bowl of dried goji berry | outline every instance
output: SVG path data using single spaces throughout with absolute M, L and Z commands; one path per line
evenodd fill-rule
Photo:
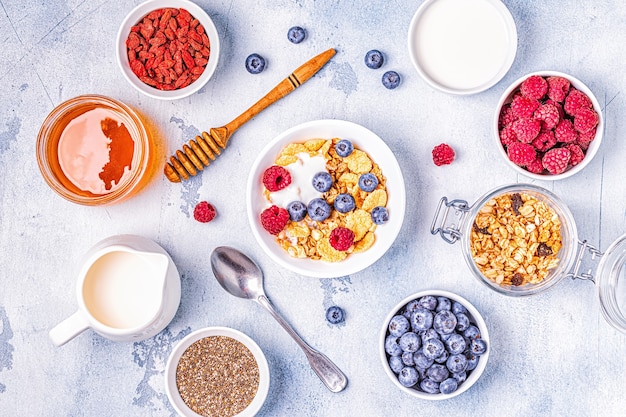
M 149 0 L 135 7 L 126 17 L 120 27 L 117 37 L 117 60 L 122 73 L 129 83 L 139 91 L 151 97 L 166 100 L 173 100 L 186 97 L 201 89 L 212 76 L 218 64 L 220 49 L 220 42 L 216 27 L 207 13 L 193 2 L 186 0 Z
M 572 76 L 561 72 L 551 71 L 540 71 L 525 75 L 510 85 L 501 96 L 492 123 L 498 150 L 508 164 L 519 173 L 538 180 L 558 180 L 567 178 L 579 172 L 587 166 L 598 151 L 603 137 L 604 119 L 599 103 L 593 93 L 583 82 Z

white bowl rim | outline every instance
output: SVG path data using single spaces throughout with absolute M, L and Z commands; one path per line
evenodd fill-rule
M 116 40 L 116 56 L 118 65 L 125 79 L 138 91 L 152 98 L 163 100 L 173 100 L 185 98 L 195 93 L 203 87 L 212 76 L 217 67 L 220 53 L 220 41 L 216 26 L 208 14 L 194 2 L 187 0 L 148 0 L 134 7 L 127 15 L 118 29 Z M 175 8 L 183 8 L 190 12 L 203 25 L 211 44 L 211 55 L 203 73 L 196 81 L 181 89 L 168 91 L 159 90 L 144 83 L 132 72 L 128 63 L 126 41 L 131 27 L 153 10 L 166 7 Z
M 168 359 L 165 369 L 165 387 L 166 393 L 171 405 L 181 416 L 190 417 L 201 417 L 187 406 L 182 399 L 178 391 L 176 381 L 176 369 L 178 362 L 185 351 L 190 346 L 195 342 L 204 338 L 214 336 L 224 336 L 229 337 L 238 341 L 248 348 L 253 355 L 257 363 L 259 370 L 259 386 L 256 394 L 249 406 L 235 417 L 251 417 L 257 414 L 263 405 L 268 395 L 270 383 L 270 372 L 267 360 L 262 350 L 254 340 L 241 331 L 232 328 L 219 326 L 213 326 L 196 330 L 183 338 L 173 349 Z
M 604 135 L 605 124 L 602 109 L 597 99 L 589 87 L 583 82 L 577 78 L 569 74 L 552 70 L 539 70 L 527 74 L 520 77 L 508 86 L 498 101 L 492 122 L 493 137 L 496 143 L 496 147 L 506 163 L 518 173 L 532 179 L 543 181 L 555 181 L 568 178 L 583 170 L 591 161 L 595 156 L 599 149 Z M 507 103 L 511 95 L 521 84 L 525 80 L 532 75 L 538 75 L 546 77 L 553 76 L 559 76 L 568 79 L 572 85 L 587 95 L 590 99 L 599 117 L 595 139 L 591 142 L 582 162 L 566 171 L 560 174 L 555 175 L 539 174 L 532 173 L 510 161 L 501 143 L 499 135 L 499 117 L 502 106 Z
M 475 306 L 462 296 L 445 290 L 432 289 L 417 292 L 406 297 L 395 306 L 386 316 L 381 329 L 379 340 L 379 351 L 384 371 L 396 386 L 408 394 L 421 399 L 432 400 L 444 400 L 452 398 L 461 394 L 469 389 L 481 376 L 487 364 L 491 349 L 491 345 L 487 326 L 482 316 Z M 461 384 L 457 390 L 449 394 L 434 394 L 426 393 L 410 387 L 405 387 L 398 381 L 397 376 L 390 368 L 388 362 L 384 346 L 390 320 L 397 314 L 399 310 L 409 302 L 413 300 L 418 299 L 426 295 L 443 296 L 455 301 L 460 302 L 468 311 L 475 322 L 481 333 L 481 338 L 487 343 L 487 351 L 481 355 L 476 368 L 472 371 L 465 381 Z
M 406 200 L 404 179 L 399 165 L 392 151 L 381 138 L 370 130 L 356 123 L 337 119 L 322 119 L 302 123 L 284 131 L 269 142 L 258 155 L 251 168 L 246 187 L 246 201 L 249 223 L 256 240 L 269 257 L 284 268 L 305 276 L 320 278 L 330 278 L 354 274 L 370 266 L 383 256 L 394 242 L 401 229 L 405 213 Z M 329 263 L 319 260 L 291 258 L 258 223 L 259 214 L 253 205 L 253 191 L 262 189 L 261 174 L 269 165 L 262 164 L 269 153 L 275 149 L 277 154 L 287 143 L 302 142 L 314 138 L 330 139 L 336 137 L 350 139 L 362 150 L 370 155 L 374 154 L 373 160 L 379 165 L 387 180 L 388 201 L 387 206 L 390 212 L 390 219 L 386 224 L 376 227 L 376 241 L 372 247 L 362 253 L 352 254 L 345 260 L 334 263 Z M 324 132 L 319 134 L 306 132 Z M 375 147 L 375 154 L 371 151 Z M 361 145 L 366 141 L 366 146 Z
M 424 70 L 420 64 L 416 51 L 414 34 L 417 29 L 420 19 L 425 12 L 432 4 L 439 0 L 425 0 L 419 7 L 415 13 L 409 25 L 408 36 L 407 40 L 409 56 L 414 67 L 422 79 L 433 88 L 446 93 L 456 95 L 471 95 L 479 93 L 489 89 L 499 82 L 506 74 L 509 70 L 514 62 L 517 50 L 518 40 L 517 30 L 515 21 L 506 5 L 500 0 L 484 0 L 491 5 L 500 13 L 506 24 L 508 33 L 510 37 L 508 54 L 500 69 L 492 79 L 481 85 L 464 89 L 451 87 L 435 80 Z

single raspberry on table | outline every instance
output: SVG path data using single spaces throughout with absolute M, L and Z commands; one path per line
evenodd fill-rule
M 518 118 L 531 118 L 536 110 L 540 107 L 540 102 L 537 100 L 531 99 L 520 94 L 516 94 L 511 103 L 511 107 L 514 115 Z
M 561 147 L 563 148 L 554 148 L 545 153 L 542 159 L 542 163 L 545 169 L 553 175 L 557 175 L 563 173 L 567 168 L 571 157 L 571 153 L 567 148 Z
M 593 104 L 587 95 L 581 91 L 574 88 L 572 88 L 569 93 L 565 99 L 564 108 L 565 112 L 571 116 L 576 116 L 576 113 L 582 108 L 593 108 Z
M 570 82 L 566 78 L 558 76 L 552 76 L 547 78 L 548 88 L 547 94 L 550 99 L 556 102 L 562 103 L 565 99 L 570 89 Z
M 502 128 L 509 125 L 511 123 L 517 119 L 517 117 L 514 113 L 512 108 L 510 104 L 506 104 L 502 106 L 499 117 L 499 127 Z
M 544 130 L 533 140 L 532 145 L 539 151 L 544 152 L 552 148 L 557 144 L 557 140 L 552 130 Z
M 534 161 L 526 165 L 526 168 L 529 172 L 537 174 L 542 174 L 544 170 L 544 168 L 542 162 L 542 155 L 538 154 Z
M 594 129 L 597 125 L 599 121 L 599 117 L 595 110 L 586 108 L 579 109 L 574 118 L 574 127 L 578 132 L 585 133 L 590 131 Z
M 344 227 L 337 227 L 331 231 L 329 238 L 329 242 L 333 248 L 339 251 L 345 251 L 349 249 L 353 245 L 355 236 L 353 232 L 349 229 Z
M 277 205 L 273 205 L 265 210 L 260 215 L 262 227 L 271 234 L 276 235 L 280 233 L 289 221 L 289 214 L 287 210 L 281 207 L 275 206 Z
M 578 145 L 574 143 L 570 143 L 564 146 L 569 150 L 571 154 L 570 158 L 569 163 L 571 166 L 575 166 L 579 164 L 584 159 L 585 155 L 583 149 Z
M 291 176 L 288 170 L 281 166 L 273 165 L 265 170 L 263 177 L 263 183 L 267 189 L 271 192 L 275 192 L 283 189 L 288 186 L 291 182 Z
M 454 161 L 455 155 L 454 149 L 447 144 L 443 143 L 434 147 L 432 151 L 432 156 L 434 164 L 438 166 L 450 164 Z
M 561 118 L 559 111 L 556 105 L 551 103 L 541 105 L 533 114 L 534 119 L 539 120 L 543 123 L 543 127 L 547 129 L 552 129 L 557 126 Z
M 531 163 L 535 160 L 536 156 L 536 150 L 531 144 L 516 142 L 507 147 L 507 154 L 510 160 L 515 164 L 519 166 L 525 166 Z
M 520 89 L 521 94 L 526 97 L 536 100 L 540 100 L 547 93 L 548 89 L 548 83 L 542 76 L 534 75 L 529 77 L 521 84 Z
M 528 118 L 521 118 L 512 123 L 512 128 L 515 133 L 517 138 L 520 142 L 527 143 L 531 143 L 539 134 L 541 130 L 541 121 Z
M 578 134 L 575 129 L 573 124 L 569 119 L 564 119 L 557 125 L 554 131 L 557 141 L 565 143 L 575 142 L 578 138 Z
M 510 145 L 510 144 L 518 141 L 517 137 L 513 128 L 509 125 L 505 126 L 501 129 L 499 134 L 501 143 L 506 146 Z
M 200 201 L 194 208 L 193 215 L 195 220 L 202 223 L 207 223 L 211 221 L 215 218 L 216 214 L 216 210 L 211 204 L 206 201 Z

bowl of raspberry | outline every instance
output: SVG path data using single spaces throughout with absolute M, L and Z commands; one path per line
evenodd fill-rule
M 321 278 L 340 277 L 360 272 L 381 258 L 394 242 L 403 222 L 405 210 L 405 188 L 402 173 L 393 153 L 381 138 L 363 126 L 343 120 L 317 120 L 298 125 L 280 134 L 267 144 L 253 164 L 248 178 L 246 194 L 248 220 L 256 240 L 269 257 L 283 267 L 302 275 Z
M 603 137 L 604 119 L 599 103 L 590 89 L 581 81 L 570 75 L 554 71 L 540 71 L 523 76 L 508 87 L 502 95 L 498 103 L 492 124 L 498 150 L 508 164 L 518 173 L 537 180 L 558 180 L 567 178 L 579 172 L 588 165 L 598 151 Z

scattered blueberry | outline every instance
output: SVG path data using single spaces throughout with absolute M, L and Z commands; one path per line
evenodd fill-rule
M 487 349 L 487 347 L 486 342 L 482 339 L 475 339 L 471 341 L 470 349 L 473 354 L 477 355 L 481 355 L 485 353 Z
M 335 148 L 336 153 L 341 157 L 346 157 L 350 155 L 353 151 L 354 149 L 352 142 L 346 139 L 342 139 L 336 143 Z
M 445 380 L 440 383 L 439 388 L 440 392 L 443 394 L 450 394 L 457 390 L 458 386 L 458 382 L 456 378 L 452 377 Z
M 436 309 L 437 303 L 437 299 L 433 296 L 428 295 L 421 297 L 419 300 L 420 305 L 425 308 L 432 311 Z
M 398 340 L 399 342 L 399 338 L 391 335 L 389 335 L 385 340 L 385 350 L 388 355 L 393 356 L 401 356 L 402 352 L 402 350 L 399 345 Z
M 265 68 L 266 63 L 264 58 L 260 55 L 256 53 L 252 53 L 247 57 L 245 62 L 245 66 L 248 72 L 252 74 L 258 74 L 262 72 Z
M 320 198 L 315 198 L 309 202 L 307 208 L 307 212 L 309 216 L 312 220 L 318 221 L 322 221 L 329 217 L 331 213 L 331 209 L 324 199 Z
M 371 50 L 366 53 L 364 60 L 367 67 L 373 69 L 379 69 L 383 65 L 384 61 L 384 57 L 382 53 L 377 50 Z
M 463 336 L 454 332 L 445 342 L 448 351 L 452 354 L 458 354 L 462 353 L 465 349 L 467 345 L 465 340 Z
M 390 321 L 388 327 L 389 333 L 397 337 L 401 336 L 409 330 L 410 326 L 408 319 L 402 315 L 395 315 Z
M 406 351 L 401 355 L 402 363 L 406 366 L 415 366 L 414 356 L 414 352 L 410 352 Z
M 306 217 L 307 211 L 307 206 L 303 202 L 299 201 L 293 201 L 287 205 L 287 210 L 289 214 L 291 221 L 297 222 L 302 220 Z
M 435 315 L 433 322 L 433 327 L 438 333 L 443 334 L 448 334 L 452 333 L 455 329 L 457 325 L 457 319 L 455 315 L 449 310 L 442 310 Z
M 412 332 L 406 332 L 400 337 L 399 344 L 403 352 L 412 352 L 410 353 L 416 352 L 420 348 L 421 344 L 421 340 L 418 335 Z
M 300 43 L 304 40 L 306 36 L 306 32 L 302 27 L 298 26 L 294 26 L 289 29 L 288 32 L 287 36 L 289 41 L 295 44 L 299 44 Z
M 440 384 L 436 382 L 431 380 L 430 378 L 427 378 L 422 380 L 420 384 L 420 388 L 425 392 L 427 393 L 436 394 L 440 392 L 439 385 Z
M 447 297 L 439 296 L 441 297 L 437 297 L 437 302 L 438 302 L 436 310 L 438 312 L 444 310 L 451 310 L 451 302 Z
M 388 89 L 395 89 L 400 83 L 400 76 L 397 72 L 393 71 L 388 71 L 383 74 L 382 79 L 382 85 Z
M 315 174 L 312 179 L 312 184 L 315 189 L 320 192 L 327 192 L 332 186 L 332 178 L 330 174 L 326 171 L 322 171 Z
M 427 369 L 431 366 L 433 365 L 434 361 L 433 359 L 429 358 L 425 355 L 424 356 L 423 350 L 418 350 L 420 351 L 415 352 L 414 357 L 413 357 L 415 365 L 417 368 L 426 370 Z
M 406 366 L 403 362 L 402 358 L 399 356 L 391 356 L 389 359 L 389 364 L 392 371 L 397 374 Z
M 354 210 L 356 206 L 355 201 L 351 194 L 343 193 L 337 196 L 334 201 L 334 207 L 338 212 L 342 213 L 346 213 Z
M 444 345 L 442 341 L 438 339 L 429 339 L 423 343 L 423 347 L 422 351 L 426 357 L 433 360 L 441 355 L 445 349 Z
M 329 323 L 333 324 L 337 324 L 343 322 L 345 317 L 345 315 L 343 309 L 337 306 L 330 306 L 326 311 L 326 319 Z
M 439 383 L 448 378 L 449 374 L 447 367 L 441 364 L 434 364 L 427 370 L 426 375 L 432 380 Z
M 372 209 L 371 214 L 372 220 L 375 224 L 380 225 L 385 223 L 389 220 L 389 216 L 388 212 L 386 208 L 382 206 L 377 206 Z
M 404 367 L 398 375 L 398 380 L 403 386 L 408 387 L 415 385 L 418 381 L 419 376 L 415 368 L 411 367 Z
M 365 173 L 360 176 L 358 183 L 360 189 L 366 192 L 370 192 L 375 190 L 379 182 L 377 178 L 374 174 L 370 173 Z
M 460 314 L 456 314 L 457 322 L 456 330 L 460 332 L 463 332 L 470 327 L 470 323 L 469 319 L 467 315 L 463 313 L 458 313 Z
M 422 307 L 418 307 L 411 315 L 411 325 L 414 332 L 424 331 L 432 327 L 433 320 L 433 316 L 431 312 L 427 310 Z
M 448 360 L 446 362 L 447 367 L 451 373 L 456 374 L 466 371 L 468 364 L 467 357 L 462 354 L 454 354 L 449 356 Z

